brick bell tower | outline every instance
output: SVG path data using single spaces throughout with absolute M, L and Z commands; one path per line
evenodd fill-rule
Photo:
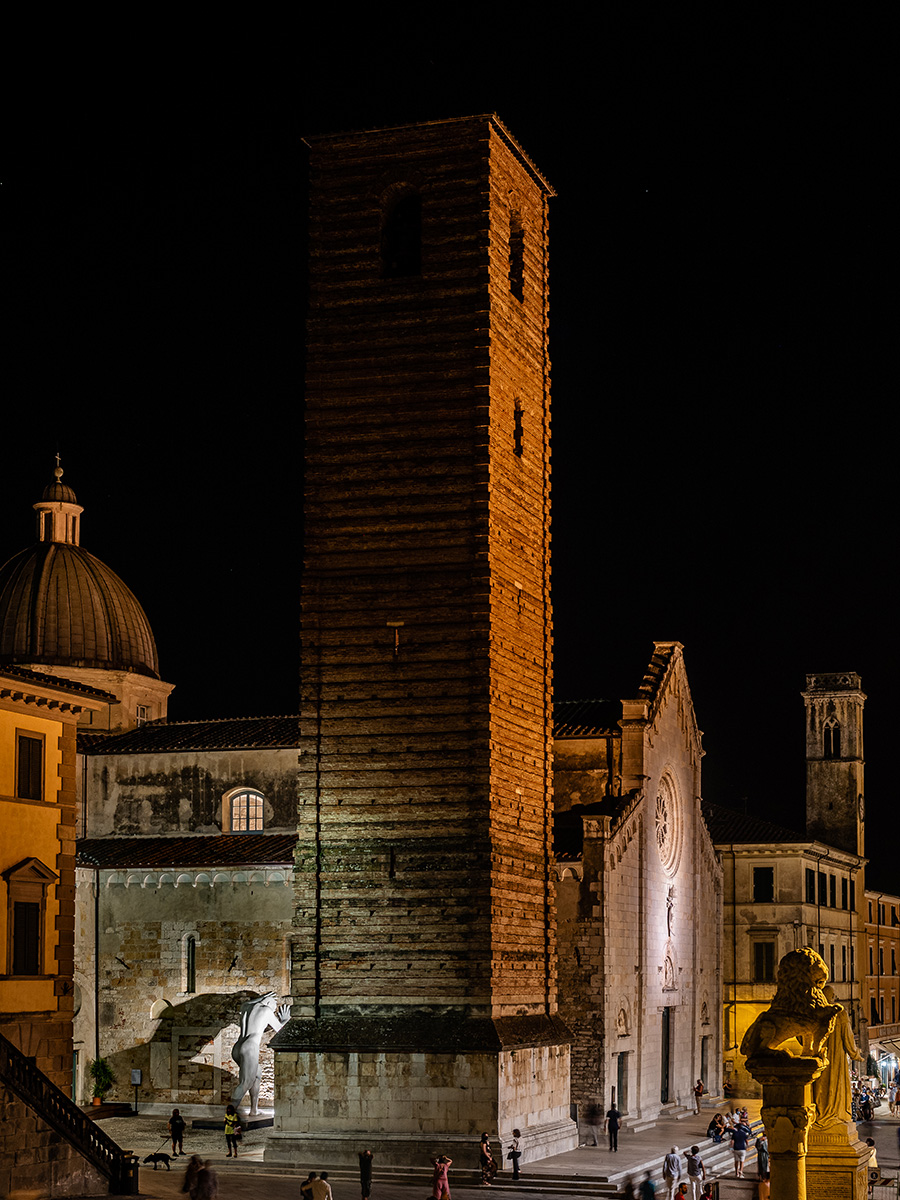
M 276 1126 L 266 1153 L 269 1160 L 352 1162 L 365 1145 L 382 1165 L 423 1163 L 445 1152 L 461 1166 L 476 1165 L 479 1133 L 507 1138 L 519 1127 L 525 1159 L 557 1153 L 577 1144 L 569 1109 L 569 1038 L 556 1013 L 555 926 L 551 889 L 551 632 L 549 542 L 549 409 L 547 215 L 551 187 L 495 115 L 310 139 L 310 305 L 308 335 L 299 841 L 296 864 L 292 1021 L 276 1036 Z

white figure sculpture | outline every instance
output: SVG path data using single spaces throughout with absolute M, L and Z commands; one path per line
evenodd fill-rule
M 259 1060 L 261 1038 L 268 1026 L 278 1031 L 286 1024 L 290 1016 L 290 1002 L 278 1005 L 275 991 L 271 991 L 261 996 L 245 1002 L 240 1009 L 240 1035 L 232 1050 L 232 1057 L 239 1068 L 239 1080 L 230 1098 L 236 1108 L 249 1090 L 251 1104 L 250 1115 L 257 1115 L 261 1076 Z

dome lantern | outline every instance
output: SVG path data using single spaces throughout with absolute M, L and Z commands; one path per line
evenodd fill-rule
M 57 454 L 57 465 L 54 471 L 54 482 L 45 487 L 41 500 L 33 506 L 37 514 L 37 533 L 39 541 L 65 543 L 78 546 L 80 537 L 80 518 L 83 508 L 77 504 L 74 490 L 61 482 L 63 470 L 59 464 L 59 455 Z

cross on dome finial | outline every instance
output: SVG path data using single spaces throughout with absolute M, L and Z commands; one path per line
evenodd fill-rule
M 56 463 L 56 467 L 54 470 L 54 476 L 57 482 L 59 481 L 64 473 L 63 469 L 61 467 L 61 456 L 58 450 L 55 455 Z

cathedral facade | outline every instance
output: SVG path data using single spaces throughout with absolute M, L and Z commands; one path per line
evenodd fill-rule
M 641 1128 L 690 1104 L 698 1077 L 711 1095 L 720 1095 L 722 1042 L 720 1014 L 723 888 L 722 868 L 701 813 L 701 746 L 680 643 L 657 642 L 636 698 L 619 702 L 558 703 L 554 747 L 554 799 L 556 815 L 557 925 L 561 1015 L 572 1032 L 572 1097 L 582 1110 L 591 1104 L 618 1107 L 630 1128 Z

